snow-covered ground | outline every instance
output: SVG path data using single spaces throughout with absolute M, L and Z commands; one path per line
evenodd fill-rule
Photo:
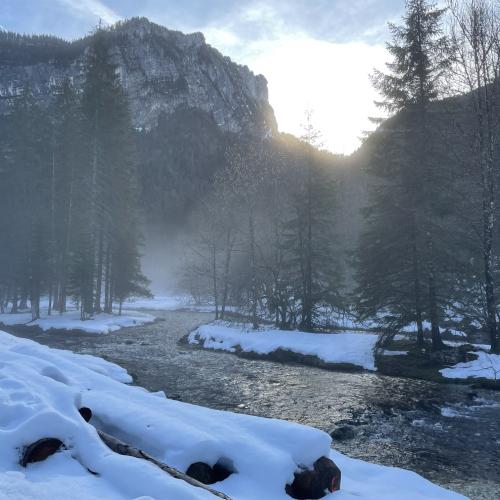
M 464 497 L 435 485 L 412 472 L 367 463 L 346 457 L 330 449 L 331 439 L 327 434 L 315 429 L 288 422 L 212 410 L 168 399 L 161 393 L 150 393 L 141 388 L 123 384 L 131 380 L 124 369 L 101 359 L 48 348 L 37 343 L 0 332 L 0 484 L 0 499 L 54 500 L 71 498 L 77 500 L 153 499 L 158 500 L 209 499 L 214 497 L 205 491 L 173 478 L 146 461 L 112 453 L 100 440 L 93 425 L 149 453 L 184 472 L 192 462 L 203 461 L 212 465 L 219 461 L 235 471 L 230 477 L 212 486 L 237 500 L 286 499 L 285 484 L 291 481 L 299 465 L 310 466 L 318 457 L 330 455 L 342 471 L 341 491 L 324 497 L 341 500 L 439 500 L 458 500 Z M 67 448 L 42 462 L 22 467 L 18 463 L 24 446 L 44 437 L 59 438 Z M 80 406 L 90 407 L 95 414 L 91 424 L 86 423 L 77 412 Z
M 190 295 L 159 295 L 152 298 L 133 298 L 125 302 L 123 305 L 123 310 L 145 309 L 155 311 L 167 311 L 186 310 L 198 312 L 205 312 L 210 313 L 215 311 L 215 306 L 209 303 L 197 304 Z M 226 311 L 231 312 L 238 312 L 238 308 L 234 306 L 226 306 Z
M 127 310 L 132 309 L 166 310 L 175 310 L 187 308 L 194 306 L 191 297 L 184 295 L 170 295 L 166 296 L 155 296 L 151 298 L 133 298 L 123 303 L 123 309 Z
M 193 344 L 201 344 L 204 348 L 224 350 L 234 352 L 238 349 L 259 354 L 269 354 L 279 349 L 305 355 L 312 355 L 327 363 L 337 364 L 344 363 L 352 364 L 368 370 L 376 370 L 373 351 L 379 335 L 359 332 L 324 334 L 309 333 L 296 331 L 266 330 L 252 331 L 246 324 L 232 324 L 221 322 L 216 322 L 200 327 L 189 335 L 189 342 Z
M 473 353 L 479 357 L 477 359 L 467 362 L 457 364 L 451 367 L 440 370 L 442 375 L 447 378 L 463 379 L 470 378 L 483 378 L 495 380 L 500 380 L 500 355 L 491 354 L 483 351 L 477 351 Z
M 41 318 L 35 321 L 31 321 L 31 313 L 6 314 L 0 314 L 0 325 L 9 326 L 20 325 L 35 326 L 45 331 L 52 329 L 65 330 L 78 330 L 96 334 L 103 334 L 118 330 L 125 327 L 138 326 L 156 321 L 153 316 L 139 312 L 126 311 L 128 312 L 120 316 L 116 314 L 107 314 L 103 313 L 95 315 L 92 319 L 81 321 L 79 311 L 71 310 L 63 314 L 55 312 L 50 316 L 48 316 L 46 310 L 42 310 Z

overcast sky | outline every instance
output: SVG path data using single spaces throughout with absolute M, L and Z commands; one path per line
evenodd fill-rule
M 314 109 L 315 124 L 322 131 L 324 146 L 335 152 L 348 153 L 357 147 L 359 134 L 370 127 L 367 117 L 378 114 L 372 103 L 376 96 L 371 88 L 368 76 L 374 67 L 382 68 L 386 57 L 384 46 L 387 36 L 387 21 L 398 21 L 403 12 L 404 0 L 116 0 L 0 0 L 0 25 L 9 30 L 27 33 L 50 33 L 69 39 L 76 38 L 88 33 L 100 18 L 107 23 L 134 16 L 145 16 L 157 23 L 186 32 L 202 31 L 209 43 L 237 62 L 248 65 L 254 72 L 264 74 L 269 82 L 270 100 L 276 114 L 280 130 L 299 135 L 305 109 Z

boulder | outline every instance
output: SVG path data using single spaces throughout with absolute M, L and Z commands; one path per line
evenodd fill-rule
M 56 438 L 43 438 L 25 447 L 23 453 L 20 463 L 24 468 L 30 463 L 40 462 L 59 451 L 63 446 L 63 442 Z
M 204 484 L 213 484 L 222 481 L 231 475 L 233 472 L 226 467 L 219 463 L 216 463 L 213 467 L 203 462 L 195 462 L 189 466 L 185 474 Z
M 349 440 L 354 438 L 356 434 L 356 429 L 349 425 L 344 425 L 335 428 L 334 430 L 330 432 L 330 435 L 334 440 L 341 441 Z
M 295 499 L 319 499 L 325 496 L 329 493 L 340 490 L 341 480 L 341 471 L 333 461 L 326 457 L 320 457 L 313 465 L 313 469 L 304 469 L 299 471 L 294 474 L 294 480 L 291 484 L 287 484 L 285 488 L 286 493 L 291 497 Z

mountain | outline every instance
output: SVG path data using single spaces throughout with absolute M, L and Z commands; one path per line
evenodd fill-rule
M 169 282 L 170 276 L 159 276 L 159 268 L 166 269 L 165 257 L 177 254 L 182 258 L 183 250 L 177 247 L 189 225 L 190 217 L 212 192 L 215 175 L 227 164 L 227 150 L 240 142 L 259 141 L 266 137 L 281 155 L 296 156 L 303 146 L 297 138 L 279 134 L 274 113 L 268 101 L 267 82 L 263 75 L 254 75 L 247 67 L 236 64 L 206 43 L 201 33 L 185 34 L 167 29 L 142 18 L 135 18 L 117 24 L 103 31 L 128 98 L 135 129 L 134 139 L 136 148 L 141 205 L 144 220 L 145 252 L 144 265 L 147 275 L 158 281 Z M 14 101 L 8 97 L 19 95 L 27 83 L 40 105 L 48 106 L 64 80 L 69 78 L 80 92 L 85 81 L 85 60 L 93 35 L 70 42 L 55 37 L 41 35 L 27 36 L 9 32 L 0 33 L 0 116 L 8 111 Z M 340 241 L 348 254 L 354 248 L 360 224 L 359 199 L 364 197 L 364 191 L 359 182 L 361 171 L 353 161 L 322 152 L 322 161 L 329 166 L 338 183 Z
M 128 96 L 135 128 L 148 130 L 155 127 L 161 114 L 173 115 L 178 108 L 193 108 L 207 113 L 222 131 L 257 136 L 266 136 L 276 132 L 276 122 L 273 111 L 268 101 L 267 80 L 261 75 L 255 76 L 247 67 L 236 64 L 206 43 L 202 33 L 185 34 L 157 25 L 144 18 L 134 18 L 115 25 L 106 31 L 112 56 L 118 68 L 123 86 Z M 0 31 L 0 97 L 16 95 L 27 81 L 41 104 L 48 104 L 64 79 L 69 78 L 77 88 L 81 88 L 84 81 L 84 60 L 93 35 L 71 42 L 48 36 L 28 36 Z M 7 110 L 9 99 L 0 99 L 0 112 Z

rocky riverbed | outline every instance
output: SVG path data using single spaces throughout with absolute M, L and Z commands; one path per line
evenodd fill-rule
M 379 463 L 412 469 L 435 482 L 460 492 L 475 500 L 494 500 L 500 496 L 500 392 L 471 389 L 467 386 L 382 376 L 372 373 L 333 372 L 300 365 L 286 365 L 275 362 L 239 358 L 225 353 L 202 350 L 179 342 L 182 337 L 201 324 L 211 320 L 211 314 L 170 311 L 156 314 L 162 320 L 154 324 L 130 328 L 106 335 L 62 333 L 17 333 L 50 346 L 103 357 L 124 367 L 133 375 L 135 383 L 153 391 L 164 390 L 168 397 L 217 409 L 242 412 L 266 417 L 286 419 L 317 427 L 331 433 L 336 449 L 351 456 Z

